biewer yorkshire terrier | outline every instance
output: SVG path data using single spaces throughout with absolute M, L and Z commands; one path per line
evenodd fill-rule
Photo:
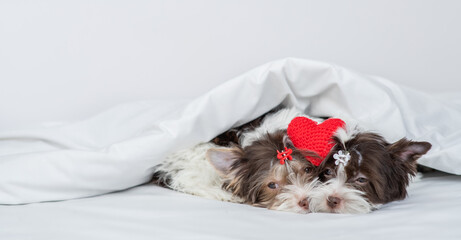
M 305 159 L 313 153 L 296 149 L 286 134 L 286 128 L 274 126 L 281 112 L 257 120 L 260 126 L 254 127 L 247 127 L 257 121 L 237 130 L 233 129 L 207 143 L 201 143 L 194 147 L 177 152 L 169 156 L 160 164 L 155 167 L 154 171 L 153 182 L 171 189 L 208 198 L 239 203 L 244 203 L 265 208 L 300 213 L 309 213 L 309 193 L 317 182 L 313 164 Z M 271 131 L 265 131 L 269 127 Z
M 404 199 L 407 195 L 407 187 L 410 183 L 411 177 L 415 177 L 417 164 L 416 160 L 430 150 L 431 144 L 427 142 L 414 142 L 404 138 L 394 143 L 389 143 L 380 135 L 373 133 L 354 130 L 347 132 L 341 128 L 334 137 L 335 144 L 329 154 L 316 170 L 321 184 L 311 193 L 310 204 L 312 211 L 319 212 L 346 213 L 366 213 L 377 208 L 381 205 L 392 201 Z
M 265 208 L 299 213 L 320 212 L 343 213 L 367 213 L 386 203 L 405 198 L 407 194 L 406 189 L 412 176 L 416 174 L 416 160 L 431 148 L 431 144 L 426 142 L 415 142 L 403 139 L 393 143 L 389 143 L 379 135 L 361 130 L 352 123 L 346 123 L 339 119 L 318 119 L 308 118 L 299 111 L 292 109 L 281 109 L 267 114 L 243 126 L 229 130 L 207 143 L 199 144 L 192 148 L 177 152 L 167 157 L 165 161 L 155 167 L 154 178 L 155 183 L 180 191 L 204 197 L 226 201 L 244 203 Z

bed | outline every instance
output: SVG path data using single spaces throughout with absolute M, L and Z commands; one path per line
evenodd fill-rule
M 461 119 L 460 106 L 456 96 L 433 96 L 397 85 L 383 78 L 366 75 L 337 65 L 304 59 L 288 58 L 268 63 L 247 72 L 190 101 L 147 101 L 126 103 L 108 110 L 83 121 L 51 127 L 5 132 L 0 135 L 0 239 L 213 239 L 273 239 L 296 238 L 361 239 L 417 238 L 460 239 L 461 232 L 457 226 L 461 219 L 461 172 L 459 156 L 461 133 L 455 126 Z M 411 184 L 408 199 L 384 205 L 381 209 L 368 214 L 350 215 L 313 213 L 305 215 L 274 211 L 238 204 L 203 199 L 145 183 L 151 178 L 152 168 L 171 152 L 209 139 L 233 126 L 239 126 L 280 105 L 298 108 L 313 116 L 339 116 L 357 121 L 368 130 L 380 132 L 388 139 L 397 139 L 403 136 L 413 139 L 430 141 L 435 147 L 419 161 L 422 165 L 439 170 L 424 175 Z M 366 89 L 367 95 L 351 94 L 357 86 Z M 444 121 L 434 121 L 442 114 L 451 116 Z
M 159 239 L 309 239 L 313 238 L 344 239 L 459 239 L 461 235 L 458 224 L 461 220 L 461 177 L 442 173 L 427 174 L 418 182 L 412 184 L 409 190 L 409 197 L 405 200 L 386 205 L 380 210 L 364 215 L 312 214 L 304 215 L 274 211 L 238 204 L 209 200 L 168 190 L 157 186 L 145 185 L 120 192 L 93 197 L 60 202 L 54 202 L 16 206 L 0 206 L 0 232 L 2 239 Z
M 183 1 L 45 1 L 0 1 L 0 240 L 109 239 L 345 239 L 461 239 L 461 94 L 459 75 L 461 5 L 459 1 L 418 0 L 398 1 L 300 1 L 254 0 L 215 1 L 209 0 Z M 172 152 L 210 139 L 232 127 L 241 125 L 280 105 L 297 108 L 312 116 L 335 116 L 356 121 L 365 129 L 378 132 L 391 142 L 402 137 L 433 143 L 431 151 L 419 160 L 419 164 L 437 170 L 424 174 L 410 185 L 407 199 L 390 203 L 371 213 L 357 215 L 314 213 L 306 215 L 275 211 L 239 204 L 206 199 L 147 184 L 152 175 L 152 168 Z

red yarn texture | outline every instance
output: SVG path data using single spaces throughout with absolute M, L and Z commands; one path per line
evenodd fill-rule
M 322 161 L 323 161 L 330 151 L 334 144 L 332 139 L 334 134 L 339 128 L 343 128 L 345 124 L 341 119 L 337 119 L 333 118 L 326 120 L 320 124 L 308 118 L 304 117 L 296 117 L 289 123 L 287 131 L 288 135 L 293 143 L 295 147 L 304 150 L 308 150 L 314 152 L 320 156 L 320 158 L 308 157 L 305 158 L 316 166 L 319 166 Z

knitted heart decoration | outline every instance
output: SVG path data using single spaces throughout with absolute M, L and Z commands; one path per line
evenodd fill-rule
M 323 161 L 330 151 L 335 144 L 332 140 L 333 136 L 338 129 L 339 128 L 343 128 L 345 124 L 341 119 L 332 118 L 328 119 L 323 122 L 319 124 L 311 119 L 304 117 L 297 117 L 292 120 L 288 126 L 287 133 L 296 148 L 307 150 L 314 152 L 320 156 L 320 158 L 310 157 L 308 156 L 305 158 L 316 166 L 319 166 L 322 161 Z

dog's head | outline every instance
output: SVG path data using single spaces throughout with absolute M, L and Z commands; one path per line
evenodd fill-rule
M 272 209 L 286 211 L 301 213 L 305 213 L 309 212 L 308 194 L 316 183 L 316 173 L 314 170 L 315 166 L 304 158 L 311 153 L 301 151 L 295 148 L 289 139 L 285 130 L 280 130 L 273 133 L 267 133 L 242 149 L 238 147 L 209 149 L 207 153 L 207 158 L 210 162 L 224 178 L 224 183 L 223 188 L 244 199 L 246 203 L 256 206 Z M 283 154 L 286 149 L 291 150 L 291 154 Z M 291 156 L 291 160 L 287 157 L 282 161 L 283 156 Z
M 316 170 L 319 179 L 323 184 L 317 188 L 311 196 L 311 207 L 313 211 L 342 213 L 365 213 L 370 211 L 376 206 L 396 200 L 400 200 L 406 197 L 410 177 L 416 175 L 416 160 L 430 150 L 431 144 L 427 142 L 417 142 L 408 140 L 404 138 L 394 143 L 389 143 L 381 135 L 365 132 L 356 134 L 345 142 L 336 138 L 337 143 L 328 156 Z

